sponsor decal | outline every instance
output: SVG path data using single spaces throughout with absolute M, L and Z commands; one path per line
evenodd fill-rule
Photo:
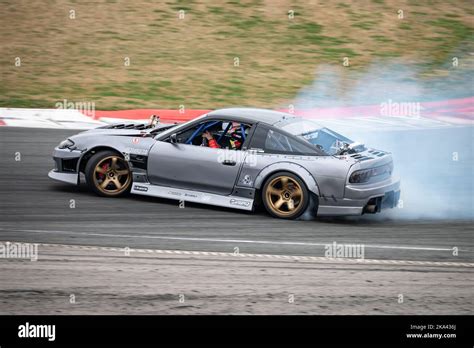
M 247 185 L 251 185 L 252 183 L 252 179 L 250 175 L 245 175 L 243 179 L 243 184 Z
M 168 194 L 175 196 L 181 196 L 183 195 L 179 192 L 173 191 L 168 191 Z
M 137 191 L 146 192 L 148 191 L 148 187 L 144 186 L 134 185 L 134 190 Z
M 249 207 L 251 203 L 252 202 L 246 201 L 235 199 L 231 199 L 230 202 L 231 205 L 241 206 L 245 207 Z
M 126 153 L 132 154 L 143 155 L 147 155 L 147 150 L 145 149 L 135 148 L 127 147 L 125 150 Z

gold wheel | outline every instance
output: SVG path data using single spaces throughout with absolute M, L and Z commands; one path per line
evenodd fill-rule
M 301 186 L 293 177 L 283 175 L 285 176 L 278 176 L 272 179 L 267 186 L 266 193 L 266 200 L 268 208 L 276 215 L 282 217 L 290 217 L 296 214 L 297 211 L 301 209 L 304 199 L 304 193 Z
M 93 172 L 93 181 L 96 188 L 105 195 L 110 196 L 119 195 L 127 189 L 131 181 L 131 176 L 128 164 L 125 160 L 118 156 L 107 156 L 99 161 L 96 165 Z

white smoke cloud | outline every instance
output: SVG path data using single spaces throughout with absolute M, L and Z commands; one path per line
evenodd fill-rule
M 373 129 L 363 131 L 356 127 L 351 127 L 350 118 L 335 130 L 356 140 L 364 142 L 368 146 L 392 152 L 397 173 L 401 176 L 403 208 L 398 208 L 382 213 L 379 217 L 385 217 L 415 219 L 474 219 L 473 196 L 474 158 L 473 152 L 474 126 L 465 126 L 442 127 L 435 129 L 417 129 L 405 127 L 405 130 L 379 130 L 375 122 Z M 453 70 L 441 78 L 424 79 L 420 77 L 420 71 L 403 64 L 389 64 L 380 62 L 361 72 L 352 72 L 347 69 L 328 66 L 320 66 L 315 73 L 315 79 L 311 86 L 304 88 L 294 100 L 295 110 L 319 107 L 329 107 L 363 105 L 380 105 L 389 101 L 398 102 L 422 102 L 474 96 L 472 69 L 462 72 Z M 397 122 L 397 118 L 391 116 L 390 123 Z M 424 116 L 421 109 L 420 116 Z

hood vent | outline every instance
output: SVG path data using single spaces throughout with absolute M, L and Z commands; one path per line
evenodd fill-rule
M 106 129 L 129 129 L 142 130 L 149 129 L 151 125 L 147 124 L 143 124 L 129 123 L 127 124 L 117 124 L 109 125 L 101 127 L 99 128 Z

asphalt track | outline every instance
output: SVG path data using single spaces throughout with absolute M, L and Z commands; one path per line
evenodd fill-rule
M 60 141 L 78 132 L 74 130 L 61 130 L 5 127 L 0 129 L 0 241 L 9 241 L 158 249 L 197 251 L 233 252 L 238 248 L 240 253 L 316 256 L 324 256 L 324 246 L 333 242 L 364 244 L 366 259 L 468 262 L 473 262 L 474 246 L 472 221 L 446 220 L 399 220 L 395 218 L 367 216 L 354 218 L 321 219 L 305 221 L 287 221 L 271 218 L 262 210 L 250 213 L 209 206 L 187 203 L 184 208 L 179 208 L 177 201 L 135 196 L 117 199 L 101 198 L 87 191 L 86 187 L 76 187 L 53 181 L 46 176 L 53 165 L 51 151 Z M 453 255 L 453 246 L 460 250 L 457 256 Z M 15 161 L 16 152 L 21 154 L 21 161 Z M 71 199 L 76 204 L 71 209 Z

